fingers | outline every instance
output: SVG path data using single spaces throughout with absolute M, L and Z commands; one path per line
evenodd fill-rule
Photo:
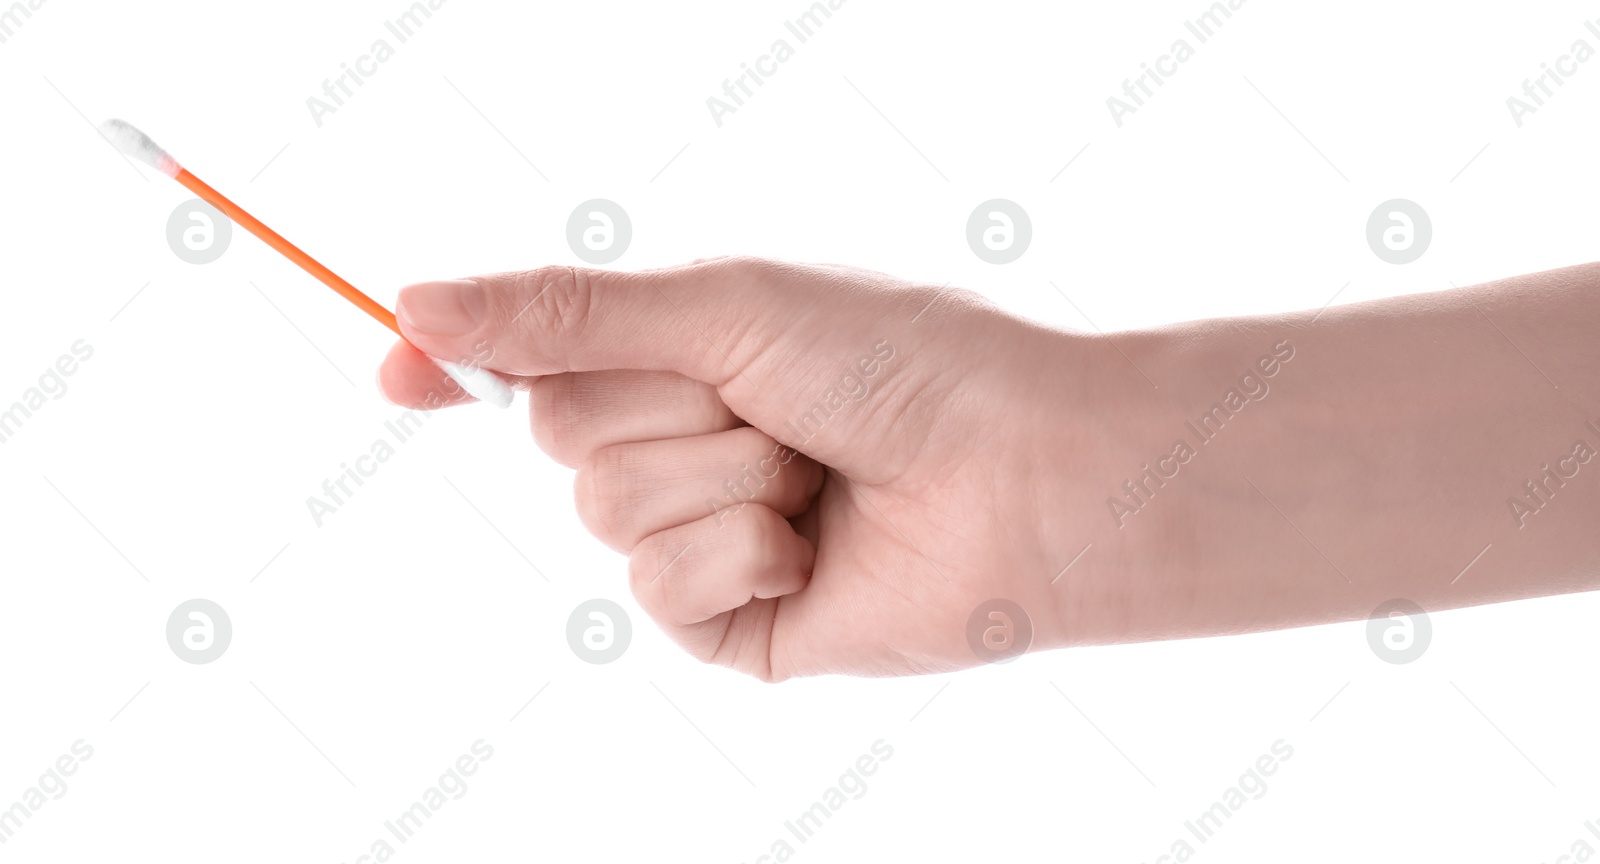
M 1019 352 L 1012 326 L 999 327 L 999 313 L 969 320 L 938 313 L 919 323 L 918 318 L 942 292 L 853 268 L 817 267 L 736 256 L 635 274 L 558 266 L 407 286 L 396 305 L 402 331 L 424 352 L 444 359 L 475 357 L 492 370 L 523 376 L 615 369 L 673 372 L 712 386 L 737 416 L 823 461 L 866 477 L 890 474 L 910 458 L 932 417 L 939 416 L 961 376 L 953 373 L 978 346 L 998 344 Z M 936 362 L 910 362 L 920 354 Z
M 474 360 L 492 371 L 527 377 L 616 369 L 675 373 L 711 386 L 734 414 L 796 449 L 868 483 L 901 477 L 922 457 L 934 464 L 946 454 L 927 455 L 934 427 L 957 416 L 982 417 L 994 395 L 1048 368 L 1064 367 L 1055 336 L 955 291 L 914 284 L 857 268 L 802 265 L 735 256 L 634 274 L 558 266 L 408 286 L 401 291 L 396 311 L 405 337 L 427 354 L 446 360 Z
M 810 543 L 798 536 L 782 516 L 764 505 L 750 504 L 728 518 L 708 517 L 649 536 L 630 554 L 629 571 L 632 590 L 641 607 L 680 645 L 700 660 L 738 667 L 763 679 L 771 680 L 770 649 L 773 612 L 770 599 L 800 591 L 809 581 L 815 553 Z
M 539 447 L 561 464 L 575 468 L 589 459 L 596 451 L 615 444 L 702 435 L 733 429 L 745 424 L 724 404 L 712 386 L 669 372 L 612 370 L 542 376 L 530 384 L 530 419 L 534 438 Z
M 379 382 L 382 392 L 389 401 L 405 407 L 434 409 L 475 401 L 461 386 L 447 375 L 427 356 L 408 343 L 401 341 L 392 348 L 379 370 Z
M 822 467 L 750 426 L 696 437 L 614 445 L 600 449 L 579 469 L 574 485 L 579 516 L 592 534 L 617 550 L 629 553 L 647 536 L 709 516 L 719 523 L 732 520 L 740 507 L 755 504 L 787 518 L 804 512 L 823 484 Z

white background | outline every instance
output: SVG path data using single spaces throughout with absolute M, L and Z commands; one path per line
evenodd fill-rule
M 570 475 L 531 446 L 523 413 L 478 406 L 438 414 L 319 529 L 304 503 L 403 413 L 378 396 L 373 375 L 392 337 L 241 230 L 217 263 L 191 266 L 168 249 L 164 225 L 187 191 L 118 157 L 87 121 L 122 115 L 147 130 L 191 168 L 387 305 L 408 281 L 577 261 L 564 233 L 577 203 L 604 196 L 631 213 L 635 239 L 616 267 L 645 268 L 728 252 L 843 263 L 974 289 L 1014 312 L 1064 328 L 1089 329 L 1051 281 L 1106 331 L 1209 316 L 1292 310 L 1461 285 L 1594 259 L 1598 62 L 1588 63 L 1519 129 L 1504 102 L 1586 32 L 1595 4 L 1247 3 L 1120 129 L 1104 103 L 1205 9 L 1202 1 L 1111 4 L 848 2 L 720 129 L 704 101 L 779 38 L 805 3 L 447 3 L 319 129 L 305 102 L 380 37 L 405 3 L 48 1 L 0 46 L 5 135 L 0 137 L 0 407 L 19 397 L 80 338 L 95 354 L 0 450 L 0 807 L 9 806 L 80 737 L 95 754 L 0 850 L 2 860 L 353 861 L 478 738 L 495 748 L 468 787 L 395 852 L 401 861 L 578 860 L 754 861 L 784 836 L 800 861 L 1051 860 L 1150 862 L 1187 836 L 1199 860 L 1557 860 L 1600 814 L 1593 675 L 1600 598 L 1579 595 L 1437 614 L 1428 653 L 1404 667 L 1376 659 L 1360 623 L 1234 638 L 1077 650 L 937 678 L 799 680 L 772 687 L 688 659 L 661 635 L 628 596 L 624 560 L 584 534 L 571 506 Z M 1033 217 L 1034 245 L 1013 265 L 983 264 L 964 242 L 967 214 L 992 197 L 1014 199 Z M 180 663 L 164 642 L 167 614 L 193 596 L 214 599 L 231 613 L 234 643 L 211 665 Z M 1418 201 L 1433 218 L 1434 244 L 1414 265 L 1383 264 L 1363 236 L 1371 209 L 1395 196 Z M 566 645 L 567 614 L 593 597 L 614 598 L 633 615 L 633 645 L 612 665 L 582 663 Z M 1280 738 L 1295 754 L 1208 843 L 1183 829 Z M 807 844 L 784 830 L 880 738 L 894 754 Z

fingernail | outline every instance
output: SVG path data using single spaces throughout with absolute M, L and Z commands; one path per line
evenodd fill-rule
M 463 280 L 448 280 L 414 284 L 401 289 L 397 304 L 397 314 L 415 330 L 435 335 L 446 336 L 465 335 L 475 330 L 484 316 L 486 301 L 482 287 L 475 282 Z

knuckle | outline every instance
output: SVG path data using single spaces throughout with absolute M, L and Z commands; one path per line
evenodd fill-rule
M 680 561 L 668 568 L 669 557 L 657 556 L 654 562 L 654 570 L 642 575 L 657 594 L 657 608 L 669 623 L 680 625 L 694 623 L 702 617 L 692 603 L 691 582 L 684 574 L 670 572 L 684 563 Z M 664 567 L 668 572 L 662 572 Z
M 530 387 L 530 427 L 536 445 L 559 464 L 569 468 L 577 468 L 589 454 L 583 443 L 586 439 L 581 406 L 577 404 L 572 375 L 567 373 L 540 377 Z
M 623 449 L 615 447 L 606 447 L 589 456 L 578 469 L 574 482 L 576 509 L 581 520 L 590 533 L 610 545 L 617 548 L 635 546 L 627 537 L 629 505 L 632 500 L 632 478 Z
M 654 614 L 654 602 L 649 592 L 659 567 L 660 556 L 663 546 L 659 535 L 654 535 L 640 543 L 629 555 L 628 569 L 630 589 L 634 596 L 646 610 Z
M 587 328 L 593 307 L 592 298 L 592 281 L 585 270 L 566 266 L 546 266 L 518 274 L 511 296 L 512 302 L 500 310 L 507 327 L 536 328 L 542 333 L 566 339 L 579 339 Z
M 966 288 L 956 287 L 934 288 L 930 293 L 933 297 L 942 299 L 961 309 L 970 310 L 989 310 L 995 308 L 993 303 L 982 294 Z
M 747 505 L 732 539 L 733 560 L 739 561 L 739 569 L 754 583 L 762 583 L 781 566 L 780 544 L 776 539 L 793 530 L 785 518 L 769 507 L 758 504 Z
M 684 603 L 693 553 L 689 547 L 693 545 L 684 539 L 680 532 L 670 530 L 656 533 L 644 539 L 631 551 L 629 559 L 629 574 L 630 588 L 636 599 L 649 614 L 669 624 L 684 623 Z
M 783 265 L 779 262 L 772 259 L 748 255 L 736 255 L 710 261 L 709 266 L 729 276 L 745 279 L 761 279 L 774 277 L 779 273 Z

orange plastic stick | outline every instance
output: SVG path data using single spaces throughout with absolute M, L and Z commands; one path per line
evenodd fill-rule
M 364 311 L 397 335 L 401 334 L 394 314 L 268 227 L 216 190 L 181 167 L 174 179 L 215 207 L 235 223 L 242 226 L 316 278 Z

